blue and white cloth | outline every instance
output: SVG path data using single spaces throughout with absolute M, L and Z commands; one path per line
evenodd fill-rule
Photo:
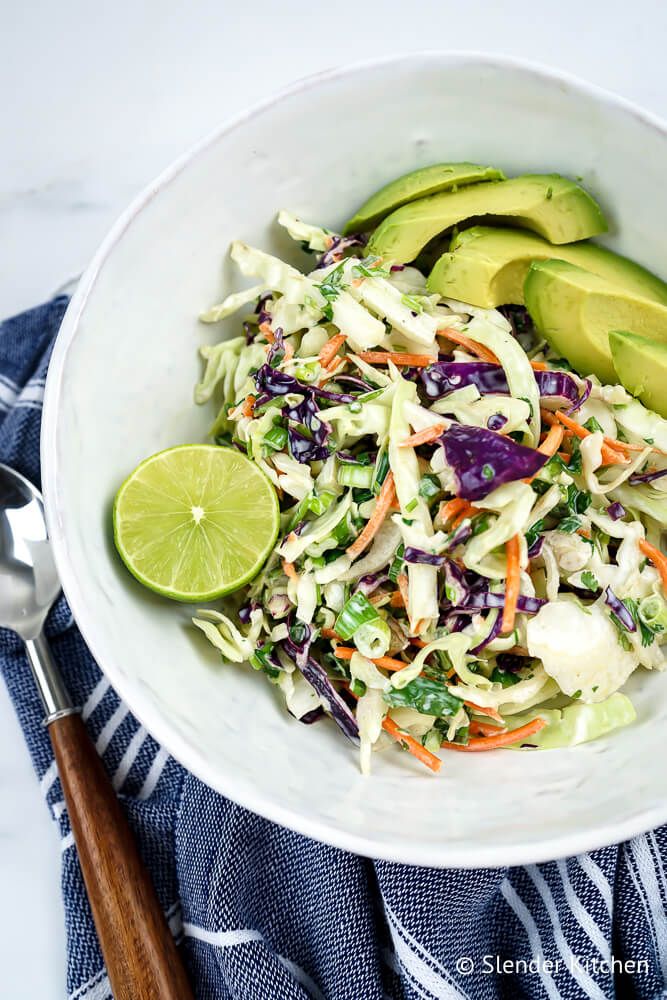
M 169 924 L 181 947 L 198 999 L 243 1000 L 490 1000 L 609 998 L 648 1000 L 667 997 L 667 827 L 625 843 L 574 858 L 522 868 L 471 871 L 435 870 L 372 861 L 311 841 L 252 814 L 206 787 L 166 754 L 130 714 L 101 673 L 78 632 L 64 599 L 59 600 L 46 627 L 54 655 L 110 774 L 149 867 Z M 104 1000 L 111 996 L 85 892 L 48 736 L 41 724 L 42 711 L 19 639 L 0 629 L 0 666 L 24 732 L 45 799 L 58 827 L 62 849 L 62 884 L 68 944 L 68 1000 Z M 51 348 L 68 301 L 61 297 L 0 325 L 0 459 L 39 484 L 39 433 L 42 394 Z

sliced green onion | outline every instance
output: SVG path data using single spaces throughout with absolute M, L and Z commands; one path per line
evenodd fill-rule
M 418 504 L 418 500 L 416 496 L 407 503 L 405 508 L 406 512 L 411 512 L 416 509 Z
M 667 628 L 667 605 L 658 594 L 654 594 L 642 599 L 639 603 L 638 613 L 641 620 L 654 632 L 664 632 Z
M 431 499 L 443 491 L 437 476 L 431 474 L 427 474 L 420 481 L 418 492 L 421 497 L 427 500 Z
M 274 450 L 281 450 L 286 446 L 288 438 L 288 429 L 279 425 L 274 425 L 267 433 L 264 437 L 263 442 L 265 445 Z
M 379 616 L 376 620 L 361 625 L 354 634 L 353 639 L 355 646 L 362 655 L 370 659 L 381 657 L 387 654 L 391 641 L 391 633 L 389 625 Z
M 356 400 L 353 402 L 348 404 L 348 408 L 350 412 L 355 413 L 360 413 L 362 410 L 362 403 Z
M 356 592 L 346 602 L 336 620 L 335 630 L 342 640 L 349 640 L 361 625 L 379 618 L 377 610 L 361 592 Z
M 387 451 L 383 450 L 379 454 L 376 461 L 374 477 L 372 485 L 373 490 L 376 495 L 379 494 L 382 485 L 389 471 L 389 460 Z
M 388 575 L 391 581 L 395 583 L 397 582 L 398 577 L 402 571 L 403 567 L 404 544 L 400 543 L 396 551 L 396 555 L 391 564 L 388 571 Z
M 294 372 L 295 377 L 300 381 L 309 383 L 315 380 L 319 373 L 321 367 L 318 360 L 296 366 Z
M 340 484 L 355 487 L 368 488 L 372 485 L 374 470 L 372 466 L 365 466 L 353 464 L 341 464 L 338 470 L 337 479 Z
M 366 684 L 362 680 L 358 678 L 354 678 L 350 683 L 350 690 L 355 696 L 359 698 L 363 696 L 366 692 L 367 688 Z

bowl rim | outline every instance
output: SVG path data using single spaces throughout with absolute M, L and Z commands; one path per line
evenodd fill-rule
M 89 602 L 70 562 L 58 486 L 58 422 L 68 354 L 75 340 L 86 305 L 107 259 L 144 207 L 210 146 L 249 120 L 290 97 L 346 77 L 401 64 L 479 65 L 487 68 L 514 71 L 569 88 L 599 103 L 627 113 L 667 138 L 667 121 L 613 92 L 568 73 L 532 61 L 475 50 L 426 50 L 391 55 L 347 64 L 303 77 L 219 124 L 148 183 L 119 216 L 99 246 L 83 274 L 66 311 L 53 350 L 46 380 L 41 431 L 41 464 L 47 526 L 62 587 L 80 631 L 101 670 L 135 717 L 168 753 L 207 785 L 253 812 L 308 837 L 363 856 L 408 864 L 442 868 L 475 868 L 533 864 L 586 852 L 623 841 L 667 822 L 667 798 L 663 806 L 639 811 L 624 819 L 528 843 L 496 846 L 424 845 L 404 842 L 392 844 L 354 833 L 311 818 L 294 808 L 286 807 L 257 791 L 249 781 L 218 772 L 173 729 L 167 717 L 149 702 L 130 677 L 119 668 L 109 650 L 98 660 L 94 609 Z

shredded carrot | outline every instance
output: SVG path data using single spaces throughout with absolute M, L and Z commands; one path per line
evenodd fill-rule
M 591 540 L 591 532 L 583 528 L 576 529 L 576 534 L 586 539 Z
M 551 411 L 542 408 L 540 410 L 542 422 L 549 426 L 553 426 L 558 424 L 559 422 L 556 417 Z
M 537 449 L 542 454 L 551 457 L 557 452 L 565 434 L 563 426 L 556 422 L 550 426 L 550 430 L 544 437 Z M 531 483 L 535 479 L 537 474 L 522 480 L 527 483 Z
M 484 346 L 467 337 L 458 331 L 450 328 L 445 328 L 436 332 L 449 340 L 463 347 L 470 353 L 484 361 L 499 364 L 498 359 L 494 353 Z
M 570 453 L 563 451 L 558 451 L 557 453 L 559 458 L 566 464 L 569 464 L 570 459 L 572 457 Z
M 337 633 L 333 629 L 327 628 L 322 628 L 320 633 L 323 638 L 336 640 L 340 642 L 340 638 Z
M 266 337 L 267 341 L 271 344 L 274 342 L 275 338 L 274 334 L 269 323 L 265 322 L 259 325 L 260 332 Z
M 552 426 L 537 450 L 543 454 L 551 457 L 557 452 L 563 439 L 564 431 L 562 426 L 556 424 Z
M 434 772 L 438 772 L 442 764 L 440 758 L 430 752 L 411 736 L 403 732 L 393 720 L 389 718 L 385 718 L 382 724 L 383 729 L 398 742 L 402 744 L 407 750 Z
M 654 546 L 647 541 L 643 539 L 639 541 L 639 547 L 641 551 L 649 560 L 659 572 L 662 580 L 663 587 L 667 592 L 667 556 Z
M 517 533 L 506 542 L 507 574 L 506 578 L 505 599 L 501 630 L 502 634 L 508 634 L 514 629 L 514 625 L 520 584 L 520 537 Z
M 334 360 L 339 350 L 346 341 L 347 338 L 345 334 L 339 333 L 331 338 L 322 348 L 319 353 L 319 360 L 322 367 L 328 369 Z
M 410 638 L 410 644 L 417 646 L 419 648 L 424 648 L 427 644 L 425 641 L 415 637 Z
M 380 492 L 377 498 L 375 508 L 372 515 L 357 538 L 347 549 L 347 554 L 354 558 L 360 554 L 367 546 L 380 528 L 388 511 L 392 504 L 395 496 L 395 489 L 393 473 L 389 471 L 384 481 Z
M 400 590 L 396 590 L 396 591 L 392 593 L 389 603 L 391 607 L 398 608 L 405 607 L 405 602 Z
M 284 573 L 288 578 L 293 579 L 297 579 L 298 575 L 293 563 L 283 560 L 282 563 L 282 568 Z
M 444 424 L 440 423 L 431 426 L 413 434 L 399 443 L 399 447 L 403 448 L 410 447 L 414 447 L 434 441 L 442 435 L 445 429 Z
M 500 734 L 506 731 L 506 727 L 500 726 L 479 721 L 480 720 L 471 720 L 469 727 L 469 731 L 471 735 L 491 736 Z
M 445 740 L 442 745 L 445 748 L 458 751 L 471 752 L 485 751 L 499 748 L 523 741 L 528 737 L 536 733 L 546 726 L 546 721 L 541 718 L 537 718 L 514 730 L 470 740 L 467 745 L 451 743 Z
M 470 518 L 479 512 L 474 506 L 466 501 L 465 506 L 459 510 L 452 521 L 451 527 L 454 528 L 458 527 L 461 522 L 467 518 Z
M 403 606 L 408 607 L 408 576 L 404 573 L 400 573 L 397 577 L 397 585 L 403 601 Z
M 351 647 L 339 646 L 335 646 L 333 652 L 335 657 L 342 660 L 351 660 L 352 656 L 356 650 Z
M 472 711 L 496 720 L 502 723 L 504 721 L 498 711 L 492 708 L 479 706 L 472 702 L 468 701 L 464 701 L 464 705 Z
M 255 396 L 251 395 L 248 395 L 243 402 L 241 409 L 241 412 L 244 417 L 253 417 L 254 407 L 256 400 Z
M 650 445 L 646 442 L 642 444 L 621 441 L 616 439 L 605 437 L 604 439 L 606 444 L 619 451 L 629 453 L 644 451 L 649 446 L 653 452 L 663 455 L 667 454 L 665 451 L 654 446 Z
M 402 669 L 409 665 L 407 662 L 388 656 L 373 658 L 372 661 L 376 666 L 389 672 L 394 672 Z M 334 655 L 338 658 L 346 661 L 351 660 L 353 654 L 357 651 L 353 647 L 339 646 L 334 647 Z
M 544 362 L 535 361 L 531 361 L 530 364 L 534 371 L 545 371 L 549 370 L 547 364 Z
M 618 464 L 628 464 L 629 460 L 620 452 L 616 448 L 617 442 L 612 439 L 605 438 L 601 447 L 601 455 L 603 464 L 607 465 Z M 555 417 L 576 436 L 581 440 L 587 437 L 592 433 L 588 429 L 579 424 L 561 411 L 556 411 Z
M 428 355 L 422 355 L 404 352 L 370 351 L 361 351 L 358 355 L 359 358 L 369 364 L 381 365 L 386 364 L 390 361 L 398 366 L 421 367 L 426 367 L 434 363 L 437 359 Z
M 441 504 L 438 515 L 439 519 L 444 523 L 448 521 L 459 512 L 468 506 L 468 501 L 461 498 L 454 498 Z

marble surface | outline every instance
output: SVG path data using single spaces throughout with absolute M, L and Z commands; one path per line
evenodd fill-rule
M 667 28 L 667 7 L 652 0 L 637 0 L 629 6 L 616 0 L 564 0 L 540 14 L 533 0 L 508 0 L 501 6 L 473 0 L 463 5 L 452 0 L 390 0 L 368 6 L 341 0 L 334 7 L 291 0 L 282 4 L 256 0 L 242 6 L 203 0 L 190 4 L 152 0 L 137 4 L 124 0 L 92 10 L 83 0 L 65 0 L 57 5 L 37 0 L 3 11 L 0 122 L 0 315 L 7 315 L 46 298 L 80 272 L 115 217 L 135 193 L 178 154 L 226 118 L 296 78 L 341 63 L 434 47 L 501 52 L 565 69 L 622 94 L 667 118 L 667 77 L 662 46 Z M 59 895 L 59 846 L 6 693 L 0 687 L 0 884 L 5 904 L 0 915 L 0 967 L 3 971 L 3 997 L 55 1000 L 66 995 L 62 912 Z M 391 94 L 387 96 L 386 117 L 390 128 Z

